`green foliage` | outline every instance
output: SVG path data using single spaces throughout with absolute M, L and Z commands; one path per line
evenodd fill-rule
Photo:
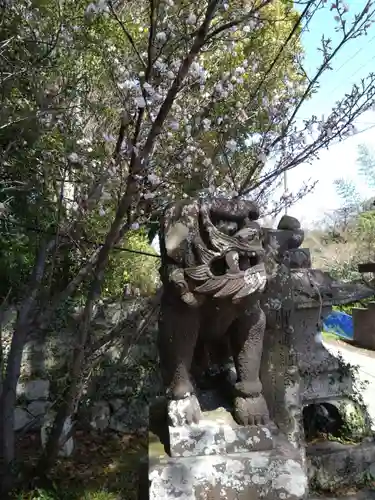
M 30 492 L 17 495 L 17 500 L 116 500 L 118 497 L 118 495 L 114 493 L 108 492 L 104 490 L 100 491 L 91 491 L 79 492 L 66 490 L 63 488 L 57 488 L 53 489 L 36 489 Z
M 344 312 L 350 315 L 352 314 L 352 309 L 355 308 L 362 308 L 366 307 L 369 302 L 373 301 L 373 297 L 369 297 L 371 298 L 360 300 L 362 301 L 355 302 L 351 304 L 345 305 L 334 306 L 333 310 L 336 310 Z
M 343 205 L 346 209 L 350 207 L 353 210 L 358 210 L 361 200 L 360 196 L 354 183 L 345 179 L 338 179 L 334 181 L 337 193 L 343 201 Z
M 375 257 L 375 211 L 370 211 L 359 214 L 357 219 L 355 228 L 354 233 L 359 248 L 361 248 L 361 253 L 363 258 L 369 260 L 373 260 Z
M 358 146 L 358 157 L 357 161 L 359 165 L 359 173 L 363 176 L 370 188 L 375 188 L 375 162 L 374 151 L 367 145 L 362 144 Z
M 330 275 L 335 279 L 340 280 L 346 281 L 350 281 L 359 280 L 361 276 L 357 269 L 358 261 L 354 256 L 348 259 L 349 260 L 338 262 L 330 262 L 328 266 Z
M 128 232 L 126 241 L 123 246 L 129 249 L 152 254 L 156 257 L 134 253 L 114 250 L 110 259 L 103 288 L 103 296 L 108 297 L 118 297 L 124 294 L 124 285 L 130 285 L 133 290 L 137 288 L 143 295 L 149 295 L 156 291 L 158 284 L 158 270 L 160 266 L 160 261 L 154 248 L 149 244 L 147 234 L 144 230 Z
M 338 178 L 335 182 L 337 193 L 341 197 L 343 204 L 330 218 L 325 244 L 329 245 L 333 243 L 337 245 L 346 243 L 349 249 L 344 258 L 330 263 L 329 270 L 333 277 L 350 281 L 362 279 L 357 269 L 358 264 L 375 260 L 375 220 L 374 199 L 363 200 L 354 182 Z M 363 176 L 369 186 L 375 186 L 375 159 L 374 152 L 366 145 L 359 145 L 358 150 L 358 173 Z

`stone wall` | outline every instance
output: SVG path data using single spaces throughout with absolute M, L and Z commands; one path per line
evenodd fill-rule
M 85 384 L 79 414 L 86 422 L 98 429 L 108 428 L 120 432 L 130 432 L 147 426 L 149 402 L 162 393 L 162 384 L 159 372 L 156 343 L 157 323 L 157 297 L 150 298 L 128 297 L 121 302 L 110 302 L 101 304 L 96 310 L 90 333 L 90 345 L 97 348 L 85 357 L 91 357 L 85 372 Z M 17 389 L 17 407 L 15 413 L 15 427 L 16 431 L 40 428 L 48 411 L 53 410 L 54 402 L 65 386 L 69 364 L 73 353 L 80 310 L 76 310 L 70 315 L 62 328 L 47 332 L 35 332 L 27 343 L 23 354 L 20 380 Z M 9 350 L 13 321 L 16 314 L 10 314 L 4 333 L 5 351 Z

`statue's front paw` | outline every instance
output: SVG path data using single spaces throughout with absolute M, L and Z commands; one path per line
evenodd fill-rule
M 174 400 L 170 400 L 168 403 L 168 413 L 169 425 L 175 427 L 185 425 L 190 425 L 193 423 L 198 423 L 201 417 L 201 409 L 198 400 L 195 395 L 191 394 L 182 399 Z
M 244 425 L 264 425 L 268 424 L 269 420 L 269 414 L 266 402 L 263 396 L 259 395 L 254 397 L 236 397 L 234 403 L 234 415 L 235 419 L 239 424 Z

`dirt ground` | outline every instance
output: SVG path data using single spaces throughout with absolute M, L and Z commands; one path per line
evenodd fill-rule
M 95 499 L 106 500 L 138 500 L 139 472 L 142 464 L 147 458 L 147 434 L 132 434 L 119 436 L 112 432 L 102 432 L 77 430 L 75 438 L 75 450 L 71 458 L 58 460 L 49 477 L 53 489 L 60 493 L 49 498 L 57 498 L 65 500 Z M 39 432 L 25 435 L 18 443 L 18 459 L 25 469 L 30 469 L 37 461 L 41 448 Z M 26 491 L 16 498 L 29 498 Z

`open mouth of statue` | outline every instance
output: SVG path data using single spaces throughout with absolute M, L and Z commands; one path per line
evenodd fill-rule
M 219 298 L 230 297 L 234 300 L 238 300 L 264 289 L 266 282 L 266 275 L 264 265 L 259 255 L 255 252 L 248 252 L 232 250 L 206 264 L 200 265 L 196 267 L 184 269 L 187 277 L 197 283 L 194 292 Z

